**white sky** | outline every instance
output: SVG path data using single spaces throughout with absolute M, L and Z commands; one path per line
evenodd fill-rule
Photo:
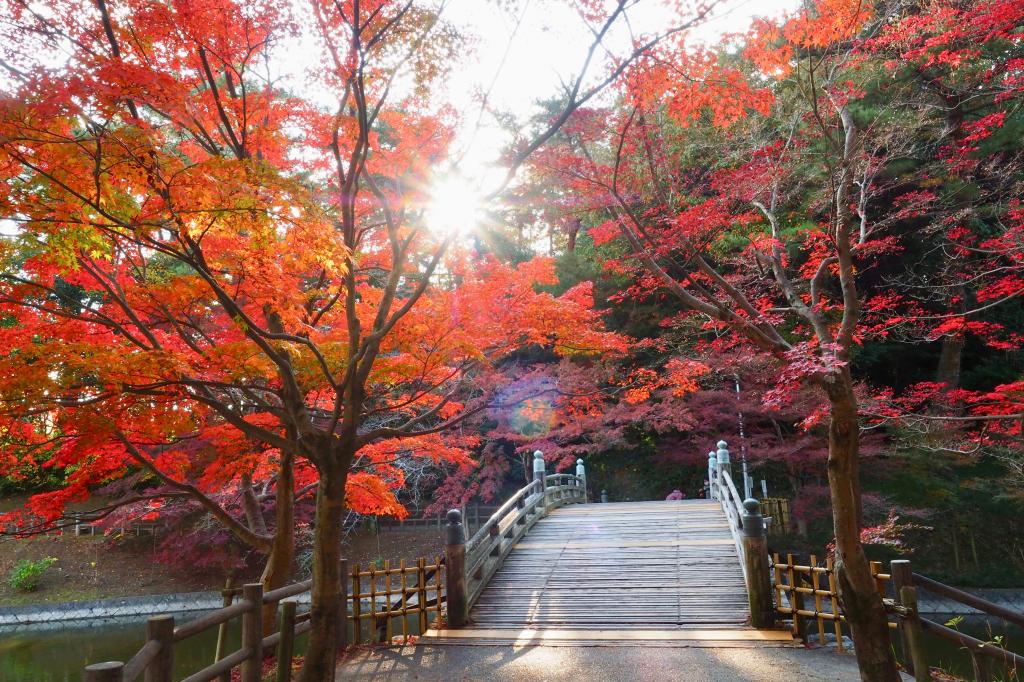
M 503 174 L 490 170 L 507 138 L 486 114 L 483 119 L 483 127 L 474 135 L 480 105 L 472 100 L 472 93 L 486 90 L 494 80 L 489 102 L 491 106 L 524 119 L 533 112 L 535 100 L 554 97 L 580 68 L 593 35 L 569 4 L 559 0 L 519 0 L 517 7 L 523 20 L 510 45 L 509 37 L 514 30 L 515 18 L 511 13 L 500 10 L 492 0 L 451 0 L 445 16 L 476 39 L 474 53 L 463 68 L 449 79 L 449 96 L 463 114 L 462 129 L 456 146 L 465 154 L 460 173 L 468 178 L 495 178 Z M 710 19 L 689 35 L 692 42 L 713 41 L 724 33 L 745 32 L 754 16 L 776 16 L 796 8 L 800 0 L 721 0 Z M 679 14 L 664 0 L 640 0 L 629 12 L 629 26 L 636 35 L 656 33 L 679 23 Z M 628 54 L 631 42 L 627 26 L 620 21 L 618 30 L 610 33 L 604 44 L 619 55 Z M 599 61 L 590 67 L 595 76 L 605 71 Z

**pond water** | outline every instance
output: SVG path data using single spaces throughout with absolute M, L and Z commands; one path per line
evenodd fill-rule
M 146 641 L 146 618 L 126 619 L 105 619 L 93 621 L 72 621 L 16 627 L 0 627 L 0 682 L 81 682 L 83 669 L 87 664 L 111 660 L 128 661 Z M 174 679 L 181 679 L 213 663 L 216 648 L 217 628 L 213 627 L 200 634 L 177 643 L 174 647 Z M 229 621 L 226 655 L 240 648 L 241 638 L 240 619 Z M 370 619 L 362 620 L 362 642 L 379 641 L 378 636 Z M 411 613 L 406 618 L 406 632 L 411 635 L 419 635 L 419 617 Z M 175 614 L 176 623 L 185 623 L 197 618 L 207 612 L 193 611 Z M 296 638 L 295 655 L 304 654 L 308 641 L 308 634 Z M 392 636 L 402 635 L 401 616 L 391 618 Z M 349 642 L 354 638 L 349 624 Z
M 106 619 L 98 621 L 74 621 L 63 623 L 0 629 L 0 682 L 79 682 L 85 664 L 109 660 L 126 661 L 138 651 L 145 641 L 145 619 L 121 620 Z M 180 679 L 212 663 L 215 650 L 217 630 L 213 628 L 175 645 L 175 679 Z M 971 661 L 966 651 L 947 641 L 925 634 L 930 664 L 966 679 L 971 679 Z M 978 639 L 989 640 L 996 634 L 1003 634 L 1008 649 L 1024 654 L 1024 628 L 1006 626 L 996 621 L 990 626 L 983 620 L 970 620 L 959 623 L 957 629 Z M 227 653 L 240 647 L 240 626 L 237 620 L 229 624 Z M 200 616 L 201 612 L 177 613 L 176 620 L 186 622 Z M 305 652 L 307 636 L 301 636 L 296 643 L 296 655 Z M 418 630 L 416 618 L 409 618 L 409 630 L 413 635 Z M 364 637 L 369 639 L 370 633 L 364 627 Z M 400 625 L 396 624 L 395 632 L 400 632 Z
M 970 656 L 965 649 L 950 641 L 925 633 L 925 642 L 930 666 L 938 667 L 966 680 L 972 679 L 973 675 Z M 1013 652 L 1024 655 L 1024 628 L 1008 625 L 998 620 L 987 622 L 983 619 L 966 619 L 955 626 L 958 631 L 984 641 L 991 641 L 996 634 L 1004 637 L 1003 646 Z M 993 661 L 992 668 L 998 679 L 1015 679 L 999 675 L 1003 672 L 999 664 Z M 941 624 L 946 624 L 943 620 L 927 614 L 921 615 Z
M 0 682 L 81 682 L 83 668 L 90 663 L 112 660 L 128 661 L 145 643 L 145 618 L 128 620 L 69 621 L 56 628 L 54 624 L 20 627 L 16 629 L 0 629 Z M 213 663 L 218 629 L 214 627 L 196 636 L 178 643 L 174 647 L 174 679 L 181 679 Z M 237 619 L 229 624 L 226 654 L 240 648 L 240 625 Z M 176 613 L 176 621 L 186 622 L 200 616 L 202 612 Z M 296 655 L 305 652 L 307 636 L 302 636 L 296 640 Z

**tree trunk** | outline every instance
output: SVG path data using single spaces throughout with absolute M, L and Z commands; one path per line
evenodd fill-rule
M 949 391 L 959 388 L 961 373 L 961 362 L 964 340 L 962 336 L 956 335 L 943 337 L 938 365 L 936 372 L 936 382 L 945 384 L 945 390 Z
M 839 597 L 853 637 L 861 679 L 867 682 L 896 682 L 900 680 L 892 650 L 885 611 L 860 540 L 860 509 L 858 473 L 859 428 L 858 409 L 848 367 L 833 382 L 825 386 L 830 402 L 829 451 L 828 470 L 836 543 L 836 568 Z
M 294 496 L 293 455 L 282 453 L 276 486 L 275 507 L 275 530 L 272 548 L 267 558 L 261 581 L 265 592 L 284 586 L 287 582 L 291 573 L 295 553 L 294 532 Z M 264 606 L 263 619 L 265 634 L 269 634 L 275 631 L 277 623 L 277 604 L 268 604 Z
M 334 463 L 321 465 L 317 494 L 311 599 L 311 628 L 309 644 L 299 682 L 333 682 L 342 627 L 348 627 L 342 614 L 342 579 L 340 567 L 342 556 L 342 526 L 349 458 L 344 467 Z

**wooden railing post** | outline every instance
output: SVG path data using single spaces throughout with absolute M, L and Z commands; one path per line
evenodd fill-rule
M 533 475 L 534 481 L 539 483 L 538 490 L 542 495 L 544 493 L 546 486 L 545 478 L 546 474 L 545 467 L 545 462 L 542 451 L 536 450 L 533 454 Z
M 457 629 L 465 626 L 467 619 L 467 592 L 465 570 L 465 535 L 459 510 L 453 508 L 447 514 L 445 559 L 447 618 L 447 627 Z M 544 473 L 542 468 L 541 477 L 542 485 Z M 539 450 L 534 456 L 540 455 Z
M 604 503 L 608 503 L 608 500 L 609 502 L 607 490 L 602 489 L 601 494 L 601 502 Z
M 227 633 L 227 622 L 219 624 L 214 659 L 214 664 L 224 657 L 226 645 Z M 222 591 L 222 604 L 225 608 L 232 605 L 234 596 L 234 575 L 229 575 L 226 580 L 225 587 Z M 229 671 L 220 676 L 220 682 L 230 682 L 231 675 Z
M 902 604 L 901 591 L 903 587 L 913 587 L 912 567 L 910 560 L 891 560 L 890 565 L 890 573 L 896 599 Z M 899 618 L 897 622 L 901 642 L 903 665 L 908 673 L 916 675 L 910 639 L 909 624 L 905 619 Z M 918 629 L 921 626 L 918 621 Z
M 88 665 L 84 671 L 84 682 L 123 682 L 123 677 L 124 663 L 117 661 L 109 661 Z
M 722 440 L 717 442 L 716 463 L 717 479 L 721 488 L 723 485 L 723 473 L 728 472 L 731 478 L 730 455 L 726 441 Z M 722 495 L 723 499 L 726 496 Z
M 584 460 L 581 458 L 577 459 L 576 474 L 579 480 L 579 484 L 582 490 L 582 500 L 585 504 L 588 500 L 587 492 L 586 475 L 585 471 Z
M 145 672 L 145 682 L 172 682 L 173 665 L 174 623 L 174 616 L 164 615 L 151 617 L 147 621 L 147 633 L 148 639 L 160 642 L 160 648 L 154 659 L 150 663 Z
M 918 611 L 918 607 L 916 587 L 909 585 L 904 585 L 898 589 L 899 599 L 903 607 L 907 609 L 908 615 L 900 620 L 905 661 L 904 665 L 914 676 L 916 682 L 927 682 L 932 679 L 924 648 L 922 627 Z
M 263 655 L 262 642 L 263 635 L 262 616 L 262 606 L 263 588 L 261 583 L 248 583 L 243 586 L 243 599 L 248 603 L 250 608 L 242 616 L 242 647 L 248 650 L 250 654 L 241 664 L 241 682 L 260 682 Z
M 743 557 L 747 579 L 748 599 L 752 626 L 758 629 L 770 628 L 774 621 L 774 613 L 766 536 L 763 517 L 760 510 L 760 504 L 756 499 L 748 498 L 743 502 L 744 512 L 742 519 L 742 535 Z
M 277 661 L 276 682 L 290 682 L 292 678 L 291 672 L 294 652 L 294 636 L 296 609 L 296 601 L 288 600 L 280 602 L 279 629 L 280 637 L 277 650 Z M 347 575 L 344 580 L 347 584 Z

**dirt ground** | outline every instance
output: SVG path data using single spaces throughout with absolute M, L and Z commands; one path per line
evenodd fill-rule
M 75 601 L 122 596 L 212 590 L 223 588 L 226 575 L 218 571 L 204 572 L 157 563 L 153 559 L 154 539 L 144 535 L 125 544 L 112 544 L 101 536 L 79 536 L 66 534 L 41 536 L 29 539 L 0 539 L 0 606 Z M 366 568 L 379 559 L 415 561 L 420 556 L 432 558 L 444 550 L 436 527 L 401 529 L 384 528 L 377 534 L 365 530 L 350 537 L 348 558 Z M 22 558 L 35 560 L 54 556 L 58 561 L 47 570 L 36 592 L 15 591 L 7 582 L 13 568 Z M 261 567 L 256 564 L 235 580 L 257 578 Z M 296 581 L 305 576 L 296 575 Z

